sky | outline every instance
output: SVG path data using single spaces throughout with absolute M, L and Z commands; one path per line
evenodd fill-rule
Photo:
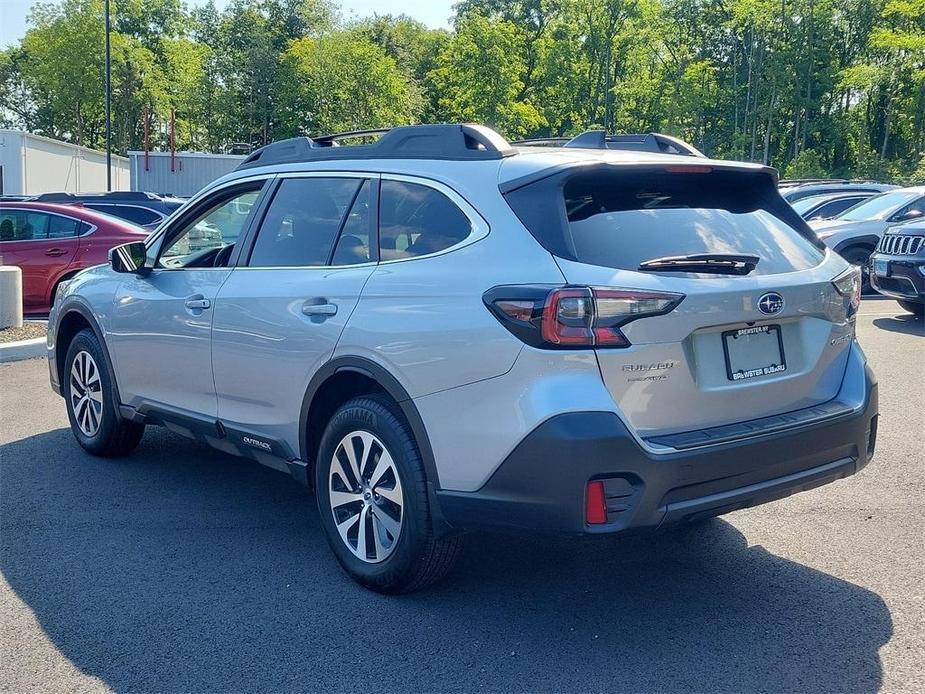
M 345 19 L 368 16 L 375 13 L 382 14 L 406 14 L 422 22 L 432 28 L 448 28 L 454 0 L 335 0 L 335 4 L 340 5 L 342 14 Z M 16 43 L 23 37 L 27 28 L 26 19 L 30 9 L 36 0 L 0 0 L 0 49 Z M 207 0 L 186 0 L 188 7 L 204 4 Z M 215 0 L 217 6 L 221 8 L 227 5 L 231 0 Z

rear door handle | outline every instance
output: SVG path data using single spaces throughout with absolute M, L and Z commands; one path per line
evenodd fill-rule
M 196 310 L 200 310 L 209 309 L 211 304 L 209 299 L 201 298 L 190 298 L 185 301 L 185 305 L 187 309 Z
M 58 248 L 53 248 L 46 251 L 45 254 L 47 256 L 56 257 L 64 255 L 68 251 Z
M 310 316 L 334 316 L 337 312 L 337 305 L 332 303 L 310 303 L 311 300 L 304 302 L 302 309 L 303 314 Z

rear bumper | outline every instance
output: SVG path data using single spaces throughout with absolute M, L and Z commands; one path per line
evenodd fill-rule
M 656 527 L 666 523 L 687 521 L 764 503 L 850 476 L 865 466 L 873 454 L 877 428 L 878 400 L 876 380 L 867 365 L 862 366 L 851 392 L 858 398 L 839 413 L 809 425 L 798 415 L 792 427 L 735 440 L 654 455 L 640 446 L 614 412 L 580 412 L 557 415 L 540 425 L 518 445 L 481 489 L 475 492 L 437 491 L 440 511 L 447 522 L 456 528 L 487 527 L 579 533 L 609 533 L 637 527 Z M 584 522 L 586 485 L 591 480 L 603 479 L 608 510 L 606 523 L 589 525 Z
M 909 256 L 899 257 L 875 253 L 871 257 L 871 265 L 870 280 L 873 287 L 879 292 L 890 297 L 925 302 L 925 276 L 921 273 L 920 268 L 925 262 L 922 258 L 912 260 Z M 874 271 L 875 264 L 878 260 L 888 262 L 888 275 L 879 275 Z

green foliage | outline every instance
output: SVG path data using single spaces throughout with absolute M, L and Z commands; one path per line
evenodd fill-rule
M 398 68 L 395 62 L 382 48 L 358 35 L 346 32 L 339 32 L 314 39 L 306 38 L 293 40 L 282 57 L 283 70 L 277 88 L 284 98 L 283 112 L 288 116 L 283 128 L 288 132 L 337 132 L 413 123 L 421 109 L 421 97 L 415 86 Z
M 179 147 L 220 151 L 234 142 L 255 145 L 292 135 L 416 122 L 475 121 L 491 124 L 510 138 L 573 134 L 595 125 L 616 132 L 663 131 L 687 139 L 712 156 L 767 162 L 794 177 L 833 175 L 873 177 L 900 181 L 921 179 L 925 146 L 925 0 L 463 0 L 457 4 L 453 31 L 434 30 L 407 16 L 382 15 L 342 22 L 338 7 L 329 0 L 232 0 L 220 11 L 211 1 L 190 11 L 182 0 L 113 0 L 112 54 L 114 141 L 119 150 L 141 147 L 144 110 L 152 113 L 152 146 L 164 148 L 170 111 L 176 110 Z M 0 123 L 99 147 L 103 137 L 103 45 L 102 0 L 60 0 L 34 6 L 22 44 L 0 51 Z
M 428 87 L 437 95 L 437 110 L 447 121 L 468 121 L 484 123 L 507 133 L 512 138 L 521 137 L 545 125 L 545 121 L 537 109 L 526 99 L 517 99 L 524 87 L 523 81 L 526 65 L 524 58 L 525 40 L 523 33 L 513 23 L 505 21 L 491 21 L 480 15 L 472 15 L 459 22 L 455 33 L 436 59 L 436 67 L 427 74 Z
M 827 176 L 827 172 L 819 153 L 811 149 L 807 149 L 800 152 L 788 165 L 782 178 L 789 179 L 823 178 Z

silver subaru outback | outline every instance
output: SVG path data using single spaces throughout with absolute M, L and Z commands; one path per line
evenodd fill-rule
M 854 337 L 860 273 L 823 245 L 777 192 L 775 171 L 758 165 L 711 160 L 665 136 L 617 137 L 591 132 L 561 146 L 513 146 L 488 128 L 471 124 L 394 127 L 372 144 L 350 145 L 340 136 L 286 140 L 263 147 L 176 212 L 146 241 L 113 248 L 109 264 L 84 271 L 59 289 L 49 324 L 48 355 L 52 387 L 64 397 L 74 437 L 85 450 L 100 457 L 129 454 L 148 425 L 159 425 L 290 474 L 313 489 L 324 530 L 338 562 L 358 583 L 382 592 L 418 589 L 448 572 L 464 531 L 479 527 L 595 534 L 694 521 L 776 499 L 852 475 L 870 461 L 876 440 L 878 408 L 876 382 Z M 209 228 L 210 244 L 197 242 Z

